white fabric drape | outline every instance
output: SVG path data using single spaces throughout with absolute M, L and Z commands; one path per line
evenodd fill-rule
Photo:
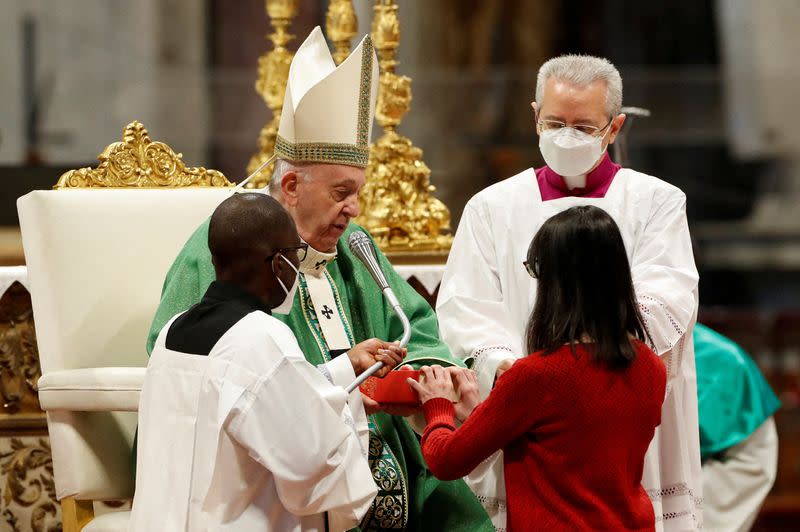
M 707 460 L 702 469 L 704 492 L 704 525 L 707 530 L 718 532 L 746 532 L 751 529 L 763 502 L 775 481 L 777 471 L 778 441 L 774 418 L 770 417 L 745 440 L 723 452 L 721 457 Z
M 604 198 L 568 197 L 542 202 L 534 171 L 530 169 L 477 193 L 466 205 L 455 237 L 438 297 L 437 310 L 442 336 L 456 355 L 473 360 L 483 396 L 489 393 L 501 360 L 526 356 L 523 335 L 535 299 L 536 285 L 523 266 L 532 237 L 548 218 L 575 205 L 594 205 L 607 211 L 617 222 L 625 243 L 640 307 L 655 349 L 669 368 L 668 389 L 662 411 L 662 422 L 647 454 L 643 484 L 653 500 L 658 530 L 694 530 L 702 527 L 702 504 L 695 365 L 691 336 L 698 304 L 698 280 L 685 213 L 685 196 L 679 189 L 653 177 L 627 169 L 619 170 Z M 484 463 L 467 480 L 493 516 L 496 525 L 503 524 L 504 491 L 501 460 L 497 458 L 493 463 Z

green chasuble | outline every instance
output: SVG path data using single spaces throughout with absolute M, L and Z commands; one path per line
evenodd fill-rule
M 362 524 L 364 532 L 387 530 L 442 531 L 494 531 L 491 522 L 476 497 L 462 480 L 445 482 L 435 478 L 424 462 L 418 437 L 403 418 L 381 413 L 368 416 L 370 429 L 369 461 L 379 492 Z M 389 341 L 399 340 L 403 332 L 402 326 L 364 266 L 352 254 L 346 244 L 348 235 L 362 228 L 351 223 L 337 245 L 337 258 L 327 266 L 328 278 L 332 283 L 338 309 L 346 324 L 348 336 L 354 344 L 374 337 Z M 147 342 L 149 354 L 161 329 L 170 318 L 197 303 L 215 277 L 208 245 L 208 220 L 190 238 L 168 272 L 163 288 L 161 302 L 154 319 Z M 437 318 L 428 303 L 395 272 L 386 258 L 376 247 L 378 260 L 412 325 L 412 332 L 406 362 L 415 366 L 430 364 L 464 365 L 451 355 L 446 345 L 439 339 Z M 291 313 L 287 316 L 275 315 L 292 329 L 303 352 L 310 364 L 321 365 L 330 359 L 302 273 Z
M 701 456 L 705 460 L 745 440 L 768 418 L 779 408 L 780 403 L 754 361 L 733 341 L 698 323 L 694 330 L 694 339 L 697 379 Z

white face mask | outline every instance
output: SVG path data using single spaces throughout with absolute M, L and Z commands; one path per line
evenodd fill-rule
M 570 127 L 564 127 L 559 129 L 543 131 L 540 136 L 539 145 L 541 153 L 547 165 L 560 176 L 567 177 L 572 177 L 586 174 L 597 162 L 603 154 L 602 141 L 605 136 L 593 136 L 579 131 Z
M 287 289 L 285 285 L 278 275 L 273 271 L 273 273 L 284 291 L 286 295 L 285 299 L 276 307 L 272 309 L 272 313 L 275 314 L 288 315 L 291 311 L 298 285 L 299 271 L 287 258 L 280 254 L 280 256 L 296 273 L 294 282 L 291 289 Z

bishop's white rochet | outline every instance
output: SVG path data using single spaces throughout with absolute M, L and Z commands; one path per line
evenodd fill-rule
M 411 328 L 410 323 L 388 282 L 378 262 L 372 242 L 364 232 L 358 231 L 351 234 L 348 240 L 349 247 L 352 252 L 365 266 L 400 320 L 403 326 L 404 332 L 400 342 L 400 347 L 405 348 L 411 336 Z M 383 366 L 383 362 L 377 362 L 365 371 L 350 385 L 345 389 L 348 394 L 356 389 L 365 380 Z

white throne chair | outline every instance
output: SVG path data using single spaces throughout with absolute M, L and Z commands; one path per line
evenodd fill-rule
M 41 407 L 47 414 L 57 498 L 61 501 L 64 532 L 127 530 L 129 511 L 93 515 L 93 501 L 132 500 L 134 488 L 131 448 L 137 422 L 139 396 L 148 359 L 145 348 L 148 329 L 160 299 L 162 284 L 167 270 L 189 236 L 231 192 L 230 183 L 218 171 L 187 167 L 167 145 L 151 141 L 142 125 L 136 121 L 125 128 L 123 142 L 113 143 L 99 157 L 101 164 L 95 169 L 86 168 L 65 173 L 53 190 L 31 192 L 18 200 L 19 219 L 29 278 L 42 375 L 38 385 Z

